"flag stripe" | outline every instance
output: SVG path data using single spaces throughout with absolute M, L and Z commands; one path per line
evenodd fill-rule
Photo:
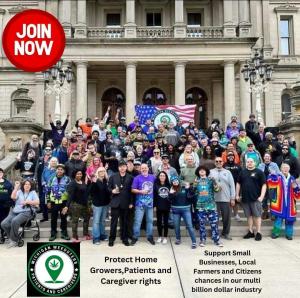
M 136 105 L 135 108 L 136 113 L 139 117 L 140 122 L 141 124 L 145 124 L 146 120 L 152 118 L 152 116 L 157 112 L 155 111 L 167 109 L 172 111 L 176 113 L 178 116 L 183 122 L 184 123 L 188 123 L 190 119 L 194 120 L 195 115 L 195 111 L 196 105 L 161 105 L 157 106 L 149 105 Z

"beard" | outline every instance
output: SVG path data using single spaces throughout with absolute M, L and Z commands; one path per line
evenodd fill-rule
M 34 148 L 38 148 L 39 144 L 40 143 L 31 141 L 30 144 L 31 147 Z

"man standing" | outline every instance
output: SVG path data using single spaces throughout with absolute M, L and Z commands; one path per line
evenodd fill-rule
M 164 171 L 167 173 L 169 180 L 171 176 L 178 176 L 176 169 L 171 166 L 170 167 L 169 158 L 168 154 L 163 153 L 161 157 L 162 159 L 162 163 L 158 168 L 158 172 L 163 171 Z
M 146 212 L 146 229 L 147 239 L 152 245 L 156 245 L 153 238 L 153 188 L 155 179 L 156 179 L 154 175 L 149 174 L 149 169 L 147 164 L 143 163 L 141 166 L 141 174 L 135 177 L 133 181 L 132 187 L 132 191 L 136 196 L 135 210 L 135 214 L 133 230 L 133 234 L 132 245 L 133 245 L 137 242 L 140 235 L 140 230 L 143 217 Z
M 52 138 L 54 147 L 56 148 L 60 145 L 62 140 L 65 135 L 65 130 L 67 126 L 69 119 L 70 116 L 69 113 L 68 113 L 65 121 L 63 125 L 62 124 L 60 120 L 56 120 L 56 125 L 54 125 L 51 115 L 52 114 L 47 115 L 49 116 L 49 122 L 51 127 L 52 133 Z
M 240 173 L 242 169 L 241 168 L 239 164 L 235 162 L 235 156 L 234 152 L 229 151 L 227 155 L 226 163 L 222 166 L 226 169 L 230 171 L 233 177 L 235 185 L 236 187 L 237 180 Z M 241 221 L 241 219 L 238 213 L 239 205 L 237 201 L 236 200 L 233 209 L 234 220 Z
M 218 212 L 222 217 L 223 227 L 222 234 L 223 238 L 229 240 L 233 239 L 229 236 L 231 224 L 231 206 L 235 206 L 235 186 L 233 177 L 230 171 L 223 167 L 223 161 L 221 157 L 216 157 L 215 162 L 216 167 L 210 171 L 210 177 L 214 178 L 214 179 L 221 189 L 215 193 L 215 199 L 217 207 Z
M 242 196 L 242 205 L 246 217 L 247 217 L 249 232 L 243 237 L 244 239 L 255 238 L 256 242 L 262 240 L 261 228 L 262 202 L 265 196 L 266 190 L 266 181 L 264 173 L 260 170 L 255 168 L 255 164 L 253 159 L 249 158 L 246 162 L 246 169 L 242 170 L 238 178 L 236 189 L 236 197 L 237 201 L 240 201 L 240 192 Z M 254 234 L 253 225 L 255 226 L 256 230 L 256 235 Z
M 51 209 L 51 235 L 48 241 L 53 241 L 56 239 L 57 229 L 57 224 L 58 214 L 60 214 L 61 222 L 61 238 L 66 240 L 70 240 L 67 231 L 67 222 L 66 209 L 65 209 L 68 198 L 67 187 L 70 182 L 70 178 L 65 175 L 65 165 L 59 164 L 56 169 L 56 174 L 50 180 L 47 186 L 46 191 L 46 195 L 47 205 L 48 209 Z
M 121 240 L 125 246 L 129 246 L 128 237 L 128 230 L 129 210 L 134 206 L 132 205 L 133 197 L 131 191 L 131 187 L 133 179 L 131 175 L 127 173 L 127 165 L 124 160 L 120 160 L 118 167 L 119 172 L 112 175 L 109 179 L 108 188 L 112 195 L 110 206 L 111 208 L 111 223 L 109 241 L 109 246 L 113 247 L 116 235 L 118 221 L 119 217 L 120 219 Z

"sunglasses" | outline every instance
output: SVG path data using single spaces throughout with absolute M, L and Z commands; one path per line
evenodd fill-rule
M 217 160 L 214 162 L 218 163 L 222 163 L 224 161 L 220 160 Z

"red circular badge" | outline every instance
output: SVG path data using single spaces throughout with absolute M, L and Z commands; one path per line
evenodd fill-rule
M 31 72 L 43 71 L 54 65 L 61 57 L 64 51 L 65 45 L 65 34 L 63 28 L 58 20 L 51 14 L 42 10 L 30 9 L 17 14 L 10 20 L 4 30 L 2 41 L 4 51 L 10 62 L 20 69 Z

